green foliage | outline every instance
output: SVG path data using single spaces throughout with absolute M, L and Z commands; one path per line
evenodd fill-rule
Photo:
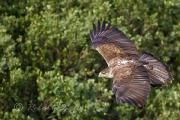
M 19 0 L 8 0 L 6 1 L 0 1 L 0 119 L 5 120 L 27 120 L 50 119 L 54 120 L 61 119 L 69 120 L 92 119 L 96 120 L 105 119 L 156 119 L 161 120 L 165 119 L 174 120 L 178 119 L 180 115 L 180 97 L 179 93 L 180 89 L 180 75 L 178 74 L 180 71 L 180 56 L 179 52 L 180 44 L 179 40 L 180 38 L 180 2 L 173 0 L 146 1 L 144 0 L 128 0 L 125 2 L 121 0 L 108 1 L 104 0 L 41 0 L 17 1 Z M 111 90 L 111 80 L 97 77 L 98 72 L 106 66 L 105 62 L 98 53 L 91 49 L 89 34 L 93 22 L 97 22 L 97 20 L 104 20 L 109 21 L 123 31 L 127 36 L 133 40 L 140 52 L 146 51 L 153 54 L 158 58 L 169 66 L 174 78 L 172 84 L 161 89 L 153 89 L 150 97 L 145 108 L 141 109 L 125 104 L 116 104 L 114 95 Z

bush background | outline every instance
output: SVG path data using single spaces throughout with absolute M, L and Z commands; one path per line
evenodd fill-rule
M 95 120 L 108 119 L 119 119 L 123 120 L 130 119 L 145 120 L 152 119 L 165 120 L 178 120 L 180 115 L 180 73 L 180 50 L 179 52 L 180 44 L 180 12 L 180 0 L 125 0 L 41 0 L 7 0 L 5 1 L 0 1 L 0 119 L 5 120 L 59 120 L 57 119 L 72 120 L 91 119 Z M 166 63 L 172 72 L 174 80 L 170 85 L 161 89 L 152 89 L 151 95 L 145 107 L 141 109 L 125 104 L 116 104 L 114 96 L 111 90 L 111 80 L 97 77 L 99 71 L 106 67 L 105 61 L 97 52 L 92 50 L 89 36 L 89 32 L 92 27 L 92 23 L 98 20 L 103 20 L 110 21 L 115 26 L 127 34 L 127 36 L 133 40 L 140 52 L 145 51 L 151 53 L 163 62 Z

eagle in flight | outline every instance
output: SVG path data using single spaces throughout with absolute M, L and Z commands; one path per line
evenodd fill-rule
M 93 28 L 90 32 L 90 36 L 92 43 L 92 47 L 98 51 L 102 56 L 105 60 L 108 66 L 107 68 L 103 70 L 99 73 L 99 77 L 113 78 L 112 90 L 114 93 L 116 97 L 116 101 L 122 103 L 127 103 L 135 105 L 139 107 L 143 107 L 144 106 L 149 95 L 150 94 L 151 86 L 161 86 L 167 84 L 169 80 L 170 82 L 171 76 L 165 65 L 164 65 L 150 54 L 145 53 L 143 54 L 138 53 L 138 52 L 135 46 L 131 40 L 127 38 L 125 34 L 121 31 L 116 28 L 111 26 L 110 23 L 106 24 L 104 20 L 102 24 L 98 21 L 97 25 L 93 24 Z

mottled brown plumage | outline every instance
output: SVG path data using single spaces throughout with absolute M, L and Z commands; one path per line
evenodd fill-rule
M 139 54 L 135 46 L 132 41 L 125 36 L 121 31 L 116 28 L 112 27 L 109 23 L 106 27 L 106 25 L 104 21 L 101 26 L 99 20 L 97 26 L 93 23 L 93 29 L 90 34 L 91 39 L 93 47 L 94 48 L 102 55 L 108 65 L 108 68 L 100 72 L 99 76 L 104 77 L 113 78 L 113 84 L 112 89 L 116 96 L 116 100 L 119 102 L 132 104 L 136 105 L 140 107 L 144 106 L 147 99 L 149 95 L 151 87 L 151 85 L 155 85 L 157 84 L 162 85 L 166 83 L 170 79 L 170 75 L 165 66 L 160 62 L 154 58 L 150 55 L 146 54 L 140 55 Z

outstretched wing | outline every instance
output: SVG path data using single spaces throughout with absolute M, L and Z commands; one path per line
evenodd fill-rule
M 145 103 L 149 95 L 150 91 L 150 84 L 149 80 L 148 75 L 144 67 L 143 66 L 139 66 L 129 65 L 127 67 L 119 69 L 116 70 L 112 88 L 113 92 L 115 93 L 117 102 L 127 103 L 136 105 L 140 107 L 144 106 Z
M 146 63 L 144 64 L 146 65 L 144 65 L 146 69 L 148 72 L 149 78 L 152 86 L 160 86 L 165 84 L 165 85 L 169 82 L 171 81 L 172 77 L 170 72 L 168 71 L 167 66 L 166 66 L 163 64 L 157 59 L 153 57 L 153 55 L 147 53 L 143 53 L 145 54 L 142 54 L 139 60 Z
M 102 55 L 106 62 L 108 64 L 110 60 L 116 57 L 120 58 L 120 59 L 125 57 L 126 58 L 132 58 L 137 59 L 138 57 L 138 53 L 135 46 L 134 46 L 133 42 L 126 37 L 123 33 L 116 28 L 113 27 L 109 24 L 106 26 L 105 22 L 102 23 L 102 26 L 99 20 L 97 26 L 93 24 L 93 30 L 92 30 L 90 35 L 93 47 Z

